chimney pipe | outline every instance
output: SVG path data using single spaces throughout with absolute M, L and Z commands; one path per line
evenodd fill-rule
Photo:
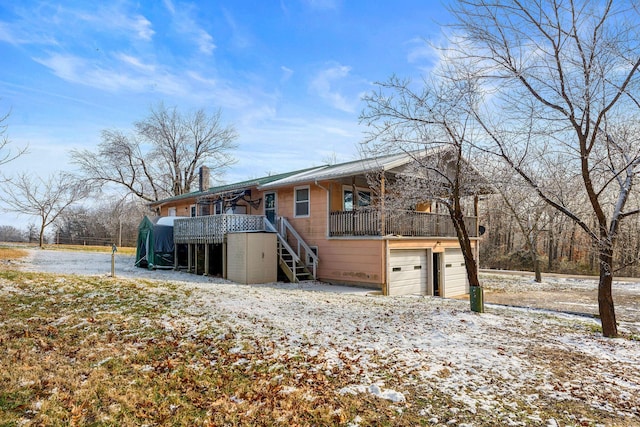
M 210 169 L 206 166 L 201 166 L 199 172 L 199 192 L 203 192 L 208 190 L 210 186 Z

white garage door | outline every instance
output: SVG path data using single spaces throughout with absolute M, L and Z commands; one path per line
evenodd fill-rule
M 426 250 L 391 250 L 390 255 L 389 280 L 389 295 L 426 294 L 427 286 L 427 261 Z
M 468 280 L 464 260 L 461 249 L 445 249 L 444 267 L 444 297 L 452 297 L 462 295 L 469 293 Z

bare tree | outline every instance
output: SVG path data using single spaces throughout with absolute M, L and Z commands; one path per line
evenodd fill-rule
M 50 225 L 67 209 L 72 205 L 88 196 L 89 192 L 88 187 L 67 174 L 61 173 L 52 175 L 46 180 L 24 173 L 5 183 L 5 194 L 0 194 L 0 200 L 4 202 L 6 211 L 29 215 L 39 218 L 40 222 L 39 229 L 39 246 L 43 247 L 45 230 Z
M 11 142 L 8 136 L 7 131 L 8 126 L 7 121 L 10 114 L 8 111 L 4 116 L 0 116 L 0 166 L 5 164 L 15 159 L 27 151 L 27 147 L 21 148 L 14 152 L 9 148 Z
M 518 176 L 514 176 L 511 170 L 494 169 L 492 183 L 495 190 L 500 196 L 503 202 L 519 229 L 524 241 L 525 248 L 529 255 L 534 273 L 536 282 L 542 282 L 542 275 L 538 252 L 539 241 L 548 224 L 550 216 L 548 206 L 539 196 L 521 181 Z
M 637 134 L 622 131 L 640 118 L 639 80 L 640 52 L 639 14 L 635 2 L 535 0 L 456 0 L 451 9 L 457 19 L 456 34 L 447 57 L 472 67 L 483 82 L 485 103 L 476 115 L 492 143 L 494 152 L 509 164 L 545 202 L 573 220 L 592 240 L 598 249 L 599 269 L 598 303 L 604 337 L 613 337 L 618 334 L 612 293 L 613 255 L 621 222 L 640 212 L 637 205 L 628 205 L 635 187 L 640 166 L 640 146 Z M 551 173 L 557 166 L 573 172 L 581 179 L 581 190 L 590 207 L 588 214 L 575 211 L 558 197 L 557 186 L 548 187 L 536 179 L 540 171 Z
M 222 123 L 220 110 L 210 114 L 201 109 L 191 114 L 181 114 L 176 107 L 168 108 L 161 104 L 151 109 L 148 117 L 134 124 L 134 132 L 129 135 L 119 130 L 104 130 L 97 151 L 83 150 L 76 150 L 72 152 L 73 161 L 80 166 L 83 178 L 88 182 L 99 187 L 109 184 L 114 184 L 147 201 L 156 201 L 165 197 L 180 195 L 191 191 L 191 187 L 196 180 L 199 166 L 206 163 L 214 173 L 220 173 L 236 161 L 229 152 L 236 148 L 235 141 L 237 135 L 233 127 Z
M 441 79 L 427 82 L 414 89 L 410 80 L 402 80 L 394 76 L 384 83 L 378 83 L 379 90 L 365 97 L 366 107 L 359 119 L 369 127 L 364 149 L 376 154 L 382 151 L 403 151 L 413 156 L 413 162 L 388 191 L 392 196 L 415 205 L 420 202 L 431 201 L 446 207 L 455 228 L 465 262 L 466 271 L 470 286 L 480 286 L 476 259 L 471 242 L 476 230 L 469 230 L 471 225 L 464 220 L 463 199 L 476 196 L 487 189 L 486 183 L 469 163 L 467 159 L 473 147 L 475 131 L 469 124 L 471 117 L 466 106 L 469 101 L 466 97 L 472 94 L 463 82 Z
M 23 230 L 21 230 L 13 226 L 2 225 L 0 228 L 0 241 L 5 242 L 23 242 L 27 241 L 27 233 Z

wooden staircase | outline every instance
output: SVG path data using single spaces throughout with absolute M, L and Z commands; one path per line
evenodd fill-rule
M 319 259 L 315 253 L 301 237 L 288 221 L 283 217 L 279 217 L 276 222 L 277 228 L 265 218 L 265 227 L 266 229 L 277 233 L 277 246 L 279 265 L 281 269 L 291 282 L 296 283 L 302 280 L 309 280 L 316 279 L 317 267 Z M 306 263 L 307 259 L 311 260 L 310 269 Z
M 298 282 L 302 280 L 308 280 L 313 279 L 313 275 L 295 254 L 290 252 L 279 240 L 278 243 L 278 255 L 280 268 L 291 282 Z

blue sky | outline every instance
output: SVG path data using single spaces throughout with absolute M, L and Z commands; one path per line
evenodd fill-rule
M 44 177 L 60 170 L 74 170 L 69 157 L 70 149 L 95 147 L 100 141 L 101 129 L 130 129 L 133 122 L 146 116 L 151 106 L 161 101 L 184 111 L 222 108 L 224 121 L 234 124 L 239 136 L 238 162 L 224 177 L 229 182 L 320 164 L 333 153 L 340 162 L 355 158 L 363 134 L 357 118 L 363 106 L 359 98 L 373 87 L 371 83 L 387 79 L 391 74 L 418 79 L 437 59 L 424 40 L 439 40 L 448 16 L 440 1 L 398 0 L 392 2 L 325 0 L 287 0 L 182 2 L 177 0 L 92 2 L 84 1 L 0 1 L 0 114 L 10 111 L 8 134 L 14 146 L 29 145 L 29 154 L 3 167 L 3 172 L 10 175 L 25 170 Z M 9 224 L 14 216 L 1 215 L 0 225 Z

